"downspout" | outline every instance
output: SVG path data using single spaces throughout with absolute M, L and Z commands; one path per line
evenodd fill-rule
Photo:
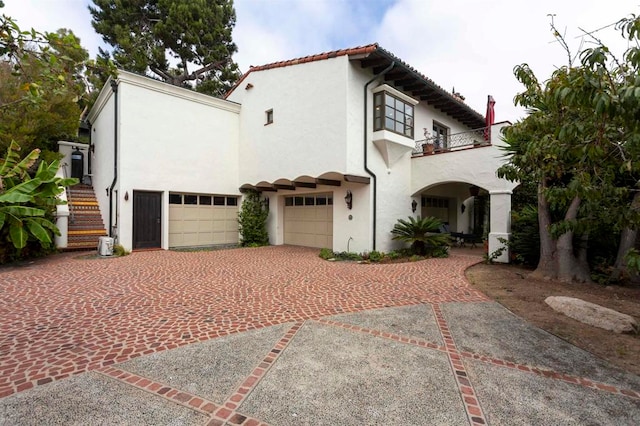
M 376 75 L 364 85 L 364 160 L 364 170 L 371 176 L 373 183 L 373 222 L 372 226 L 373 230 L 373 250 L 376 250 L 376 234 L 377 226 L 376 228 L 377 218 L 377 177 L 373 171 L 368 168 L 368 151 L 367 147 L 368 133 L 368 109 L 367 105 L 368 93 L 367 89 L 370 84 L 391 70 L 396 65 L 394 60 L 390 65 L 378 74 Z
M 87 119 L 86 122 L 89 128 L 89 145 L 87 153 L 87 174 L 91 176 L 92 163 L 91 159 L 92 155 L 92 131 L 93 131 L 91 122 Z
M 115 80 L 111 80 L 111 87 L 114 94 L 114 177 L 109 189 L 109 236 L 113 238 L 113 190 L 117 181 L 118 173 L 118 82 Z

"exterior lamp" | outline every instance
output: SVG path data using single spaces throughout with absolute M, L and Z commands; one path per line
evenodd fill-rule
M 352 192 L 349 190 L 347 190 L 347 192 L 344 198 L 347 206 L 350 211 L 352 208 L 352 203 L 353 199 Z
M 414 199 L 411 204 L 413 214 L 414 212 L 415 214 L 415 212 L 417 208 L 417 201 Z
M 461 209 L 461 213 L 464 213 L 466 209 L 466 207 L 464 203 L 462 203 L 460 209 Z
M 269 205 L 270 199 L 267 197 L 266 196 L 263 200 L 263 203 L 266 210 L 269 211 Z

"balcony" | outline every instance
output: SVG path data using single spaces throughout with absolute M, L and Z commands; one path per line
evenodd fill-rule
M 469 131 L 451 134 L 444 136 L 433 136 L 425 139 L 419 140 L 415 142 L 415 147 L 412 152 L 412 157 L 415 157 L 439 153 L 450 152 L 479 147 L 490 146 L 490 128 L 484 127 Z

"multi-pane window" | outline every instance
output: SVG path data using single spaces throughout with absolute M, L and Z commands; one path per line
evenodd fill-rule
M 239 197 L 233 196 L 224 196 L 185 194 L 169 193 L 169 204 L 197 205 L 220 206 L 237 206 Z
M 289 207 L 294 206 L 315 206 L 333 205 L 333 196 L 331 195 L 321 194 L 323 195 L 308 195 L 303 197 L 301 196 L 291 196 L 285 197 L 285 206 Z
M 414 134 L 414 106 L 386 92 L 379 92 L 374 94 L 374 130 L 388 130 L 412 138 Z
M 449 144 L 448 141 L 449 129 L 446 127 L 434 121 L 432 130 L 432 134 L 434 141 L 435 148 L 440 150 L 447 149 Z

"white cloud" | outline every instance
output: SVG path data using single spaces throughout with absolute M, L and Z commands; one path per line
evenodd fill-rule
M 67 28 L 72 30 L 76 36 L 80 37 L 82 46 L 88 50 L 93 57 L 97 52 L 99 46 L 103 46 L 101 38 L 93 29 L 91 25 L 91 17 L 87 7 L 89 0 L 4 0 L 5 7 L 0 9 L 1 13 L 16 19 L 21 29 L 26 30 L 32 28 L 42 32 L 53 32 L 60 28 Z
M 496 109 L 497 119 L 514 121 L 524 115 L 524 111 L 513 106 L 513 98 L 522 88 L 512 75 L 513 66 L 528 62 L 541 79 L 547 79 L 555 67 L 567 64 L 566 56 L 549 31 L 550 13 L 555 14 L 555 20 L 574 52 L 578 51 L 581 33 L 578 27 L 592 31 L 612 23 L 629 13 L 640 12 L 638 3 L 615 0 L 534 0 L 447 0 L 235 0 L 237 22 L 233 35 L 239 50 L 235 57 L 242 71 L 246 71 L 250 65 L 258 65 L 348 47 L 376 42 L 448 90 L 454 88 L 466 96 L 468 105 L 484 114 L 487 94 L 492 94 L 497 101 Z M 82 40 L 83 45 L 94 55 L 102 40 L 93 31 L 87 5 L 90 0 L 5 0 L 6 7 L 0 11 L 18 19 L 21 26 L 51 31 L 61 27 L 71 28 Z M 618 54 L 626 47 L 618 33 L 612 27 L 597 33 L 608 45 L 615 45 Z

